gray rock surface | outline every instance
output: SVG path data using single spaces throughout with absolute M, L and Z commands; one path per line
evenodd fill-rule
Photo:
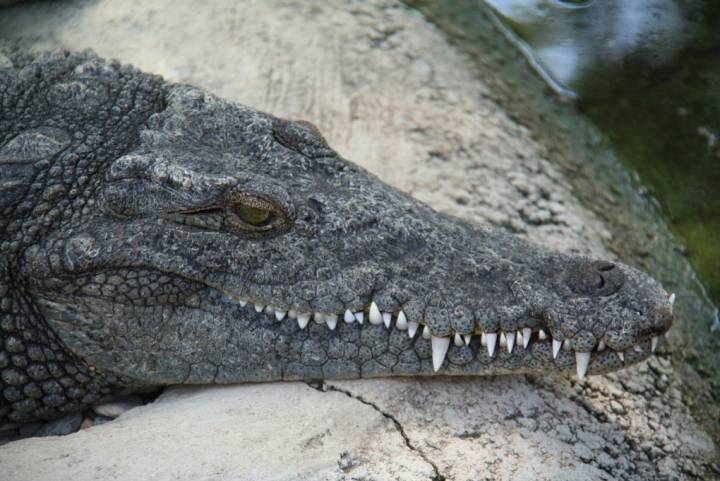
M 139 396 L 131 395 L 119 397 L 109 402 L 93 406 L 93 411 L 98 415 L 110 418 L 115 418 L 134 408 L 142 405 L 142 401 Z
M 61 436 L 76 432 L 80 427 L 83 420 L 82 412 L 75 412 L 45 423 L 29 423 L 21 426 L 18 433 L 22 436 L 35 437 Z
M 528 376 L 468 379 L 398 379 L 338 382 L 313 387 L 300 383 L 219 387 L 173 387 L 155 402 L 128 412 L 116 420 L 63 437 L 19 440 L 0 447 L 0 479 L 26 480 L 63 479 L 370 479 L 687 479 L 708 477 L 719 454 L 710 437 L 699 429 L 683 404 L 676 374 L 668 362 L 661 358 L 613 375 L 592 378 L 583 387 L 565 378 Z M 189 0 L 148 2 L 120 0 L 70 3 L 29 3 L 6 10 L 0 18 L 0 33 L 39 48 L 93 48 L 104 57 L 114 57 L 175 81 L 197 84 L 225 97 L 283 117 L 307 119 L 317 124 L 337 151 L 436 208 L 469 219 L 505 226 L 549 247 L 606 256 L 610 234 L 603 224 L 579 204 L 543 146 L 534 142 L 532 133 L 507 115 L 493 99 L 490 83 L 474 76 L 465 59 L 423 17 L 392 0 L 312 2 L 214 0 L 200 4 Z

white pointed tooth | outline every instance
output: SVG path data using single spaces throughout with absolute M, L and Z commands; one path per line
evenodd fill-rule
M 411 339 L 414 338 L 417 332 L 419 325 L 418 323 L 413 321 L 409 321 L 408 324 L 408 335 Z
M 449 347 L 450 343 L 450 337 L 440 337 L 432 336 L 431 341 L 433 361 L 433 367 L 436 372 L 439 370 L 443 363 Z
M 370 323 L 375 325 L 380 324 L 383 322 L 382 316 L 374 300 L 371 304 L 369 312 L 369 319 Z
M 526 348 L 529 344 L 532 334 L 532 329 L 528 328 L 524 328 L 522 329 L 523 343 L 523 347 Z
M 523 338 L 522 334 L 520 330 L 519 329 L 516 333 L 516 344 L 521 345 L 523 342 Z
M 358 322 L 359 324 L 363 324 L 364 320 L 364 313 L 363 311 L 359 311 L 354 314 L 355 318 Z
M 507 341 L 505 333 L 500 332 L 500 346 L 503 347 L 507 347 Z
M 423 327 L 422 336 L 425 339 L 430 339 L 431 337 L 431 332 L 428 326 L 426 325 Z
M 255 304 L 254 307 L 256 312 L 260 312 L 264 310 L 265 308 L 265 306 L 261 304 Z
M 344 314 L 344 322 L 349 324 L 355 321 L 355 317 L 353 313 L 348 309 L 347 309 Z
M 619 359 L 624 363 L 624 352 L 618 351 L 616 353 Z
M 325 321 L 325 315 L 319 312 L 315 312 L 313 318 L 315 323 L 320 324 L 324 323 Z
M 481 333 L 481 346 L 486 347 L 487 347 L 487 338 L 485 332 Z
M 563 342 L 559 340 L 553 338 L 552 343 L 552 344 L 553 359 L 556 359 L 560 350 L 562 346 Z
M 566 350 L 571 350 L 571 340 L 569 339 L 567 339 L 563 341 L 563 348 Z
M 471 334 L 465 334 L 464 336 L 463 334 L 464 341 L 467 347 L 470 343 L 472 339 L 473 335 Z
M 276 320 L 280 321 L 285 318 L 286 314 L 286 311 L 277 310 L 276 312 L 275 310 L 275 316 Z
M 514 333 L 511 333 L 507 335 L 507 349 L 508 353 L 512 353 L 516 341 L 516 337 Z
M 497 333 L 488 333 L 486 334 L 487 346 L 488 354 L 491 358 L 494 355 L 495 349 L 497 342 L 497 337 L 498 337 Z
M 329 314 L 325 315 L 325 321 L 327 325 L 327 327 L 331 330 L 335 330 L 338 320 L 338 316 L 334 314 Z
M 298 315 L 296 310 L 289 310 L 288 313 L 288 317 L 291 319 L 296 319 Z
M 576 363 L 577 373 L 578 377 L 581 382 L 584 381 L 585 377 L 590 361 L 590 352 L 576 352 L 575 355 L 576 359 Z
M 651 339 L 651 352 L 655 352 L 659 343 L 659 336 L 653 336 Z
M 606 349 L 606 345 L 604 341 L 602 339 L 598 342 L 597 351 L 601 352 L 605 350 Z
M 547 338 L 548 337 L 546 333 L 543 329 L 540 329 L 538 332 L 538 339 L 541 341 L 545 341 Z
M 386 328 L 390 328 L 392 316 L 392 314 L 388 312 L 383 312 L 382 314 L 383 322 Z
M 459 347 L 463 347 L 465 345 L 461 335 L 459 333 L 455 333 L 454 338 L 454 342 L 455 346 Z
M 247 305 L 248 301 L 243 299 L 238 299 L 238 303 L 242 306 L 240 307 L 245 307 Z
M 675 306 L 674 305 L 676 299 L 676 295 L 675 293 L 671 293 L 671 295 L 669 297 L 669 302 L 671 306 Z
M 310 320 L 311 314 L 307 313 L 302 313 L 297 316 L 297 318 L 298 326 L 302 329 L 304 329 L 308 324 Z
M 398 314 L 396 321 L 396 328 L 402 330 L 407 330 L 408 328 L 408 322 L 406 317 L 403 311 L 401 309 Z

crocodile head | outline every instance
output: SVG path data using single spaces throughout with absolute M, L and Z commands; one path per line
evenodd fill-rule
M 58 52 L 34 56 L 11 51 L 0 77 L 0 346 L 0 423 L 52 418 L 138 385 L 440 374 L 482 374 L 542 371 L 604 372 L 638 362 L 650 354 L 658 337 L 671 326 L 673 298 L 648 276 L 628 266 L 547 251 L 500 230 L 491 230 L 438 213 L 338 156 L 311 124 L 283 120 L 221 100 L 192 87 L 167 85 L 162 79 L 83 53 Z
M 477 374 L 568 370 L 606 372 L 647 358 L 672 321 L 672 301 L 656 281 L 630 266 L 547 251 L 504 232 L 486 229 L 437 212 L 335 154 L 312 124 L 282 120 L 223 100 L 189 86 L 167 87 L 165 108 L 149 118 L 139 133 L 139 143 L 100 172 L 92 210 L 57 229 L 42 242 L 24 251 L 24 270 L 41 315 L 72 353 L 97 368 L 145 383 L 216 382 L 423 374 Z

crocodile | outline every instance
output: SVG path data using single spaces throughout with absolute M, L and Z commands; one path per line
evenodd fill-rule
M 653 278 L 629 265 L 544 249 L 505 230 L 465 221 L 435 211 L 335 153 L 312 123 L 282 119 L 223 99 L 196 87 L 172 83 L 116 61 L 106 61 L 90 51 L 33 53 L 5 44 L 0 53 L 0 425 L 52 419 L 134 390 L 162 385 L 368 378 L 383 376 L 488 375 L 536 372 L 576 372 L 578 377 L 620 369 L 648 358 L 672 324 L 674 299 Z

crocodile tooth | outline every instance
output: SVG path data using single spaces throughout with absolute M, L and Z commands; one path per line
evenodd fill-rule
M 348 309 L 347 308 L 344 314 L 344 322 L 349 324 L 355 321 L 355 317 L 352 312 Z
M 331 330 L 335 330 L 338 320 L 338 316 L 334 314 L 327 314 L 329 315 L 325 315 L 325 321 L 327 325 L 327 327 Z
M 659 336 L 653 336 L 651 339 L 651 352 L 655 352 L 657 348 L 659 341 Z
M 526 348 L 528 347 L 532 334 L 532 329 L 528 328 L 524 328 L 522 329 L 523 343 L 523 347 Z
M 435 373 L 439 370 L 443 363 L 447 353 L 450 343 L 450 337 L 442 337 L 432 336 L 431 341 L 433 361 L 433 366 Z
M 297 317 L 297 312 L 294 310 L 289 310 L 288 313 L 288 317 L 291 319 L 296 319 Z
M 315 312 L 313 318 L 315 323 L 319 324 L 323 324 L 325 321 L 325 315 L 319 312 Z
M 276 320 L 280 321 L 285 318 L 286 314 L 286 311 L 277 310 L 276 312 L 275 310 L 275 316 Z
M 364 313 L 363 311 L 359 311 L 354 314 L 355 318 L 358 322 L 359 324 L 363 324 L 364 320 Z
M 501 332 L 500 335 L 500 346 L 503 347 L 507 347 L 507 341 L 506 336 L 504 332 Z
M 468 347 L 472 339 L 473 335 L 471 334 L 466 334 L 464 335 L 463 336 L 466 346 L 467 345 Z
M 543 329 L 540 329 L 538 332 L 538 338 L 540 341 L 544 341 L 546 340 L 548 336 L 547 335 Z
M 554 338 L 553 337 L 552 344 L 553 359 L 556 359 L 560 350 L 562 346 L 563 342 Z
M 571 350 L 571 340 L 569 339 L 567 339 L 563 341 L 563 348 L 566 350 Z
M 575 355 L 576 359 L 576 363 L 577 373 L 578 377 L 581 382 L 584 381 L 587 370 L 589 365 L 590 359 L 590 352 L 576 352 Z
M 516 342 L 518 345 L 522 344 L 523 340 L 523 338 L 522 334 L 520 330 L 519 329 L 516 333 Z
M 463 347 L 464 345 L 463 339 L 459 333 L 455 333 L 454 338 L 454 342 L 455 346 L 459 347 Z
M 422 337 L 425 339 L 430 339 L 431 337 L 431 332 L 428 326 L 426 325 L 425 325 L 422 332 Z
M 598 343 L 597 350 L 599 352 L 601 352 L 605 350 L 606 346 L 605 342 L 601 339 Z
M 407 330 L 408 328 L 408 322 L 406 317 L 403 311 L 401 309 L 398 314 L 396 321 L 396 328 L 402 330 Z
M 239 299 L 237 300 L 241 307 L 245 307 L 247 305 L 248 301 L 241 299 Z
M 487 347 L 487 338 L 485 332 L 481 333 L 481 346 Z
M 254 307 L 256 312 L 258 312 L 258 313 L 264 310 L 265 308 L 265 306 L 261 304 L 255 304 Z
M 624 352 L 618 351 L 616 353 L 619 359 L 624 363 Z
M 369 312 L 369 319 L 370 323 L 375 325 L 380 324 L 384 321 L 383 320 L 380 312 L 374 300 L 371 304 Z
M 419 325 L 418 323 L 413 321 L 409 321 L 408 324 L 408 335 L 411 339 L 414 338 L 418 329 Z
M 507 349 L 508 353 L 512 353 L 515 343 L 516 337 L 514 334 L 510 334 L 506 336 L 507 345 Z
M 390 328 L 392 316 L 392 314 L 387 312 L 383 312 L 382 314 L 383 322 L 384 323 L 386 328 Z
M 299 314 L 297 317 L 298 326 L 302 329 L 303 329 L 308 325 L 310 318 L 311 315 L 308 313 L 302 313 L 304 314 Z
M 674 305 L 676 299 L 676 297 L 675 293 L 672 293 L 669 297 L 669 302 L 671 306 L 675 306 Z
M 487 346 L 488 354 L 491 358 L 494 354 L 498 336 L 497 333 L 488 333 L 486 334 Z

